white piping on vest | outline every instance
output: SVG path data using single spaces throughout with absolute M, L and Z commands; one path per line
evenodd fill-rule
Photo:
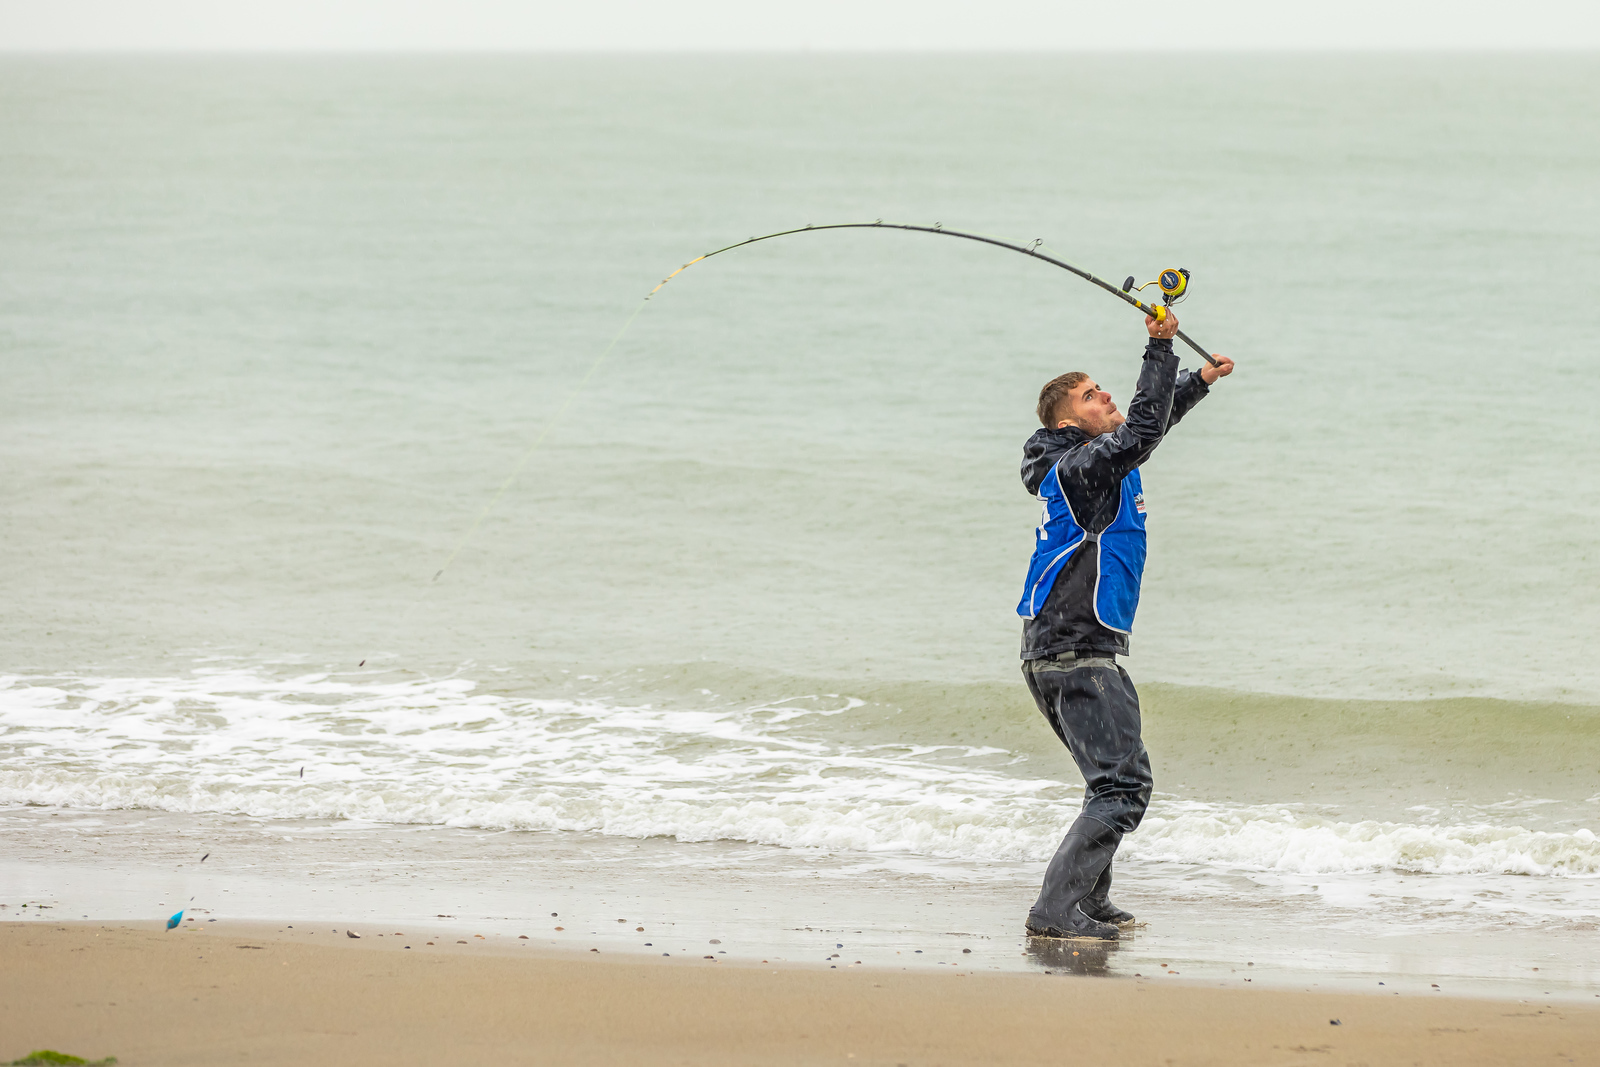
M 1091 537 L 1083 526 L 1077 521 L 1069 500 L 1059 480 L 1059 459 L 1047 477 L 1054 476 L 1069 518 L 1075 526 L 1084 531 L 1084 536 L 1056 554 L 1042 571 L 1029 592 L 1029 613 L 1024 617 L 1031 620 L 1036 617 L 1038 609 L 1036 601 L 1039 586 L 1061 560 Z M 1048 499 L 1045 504 L 1048 509 Z
M 1029 605 L 1030 613 L 1024 617 L 1031 620 L 1036 617 L 1038 609 L 1035 602 L 1039 586 L 1061 558 L 1069 554 L 1087 540 L 1087 535 L 1063 550 L 1054 557 L 1043 571 L 1031 590 L 1029 597 Z
M 1097 620 L 1100 624 L 1107 629 L 1120 634 L 1131 636 L 1131 629 L 1124 630 L 1111 625 L 1102 618 L 1098 609 L 1098 594 L 1103 571 L 1104 556 L 1103 550 L 1097 554 L 1096 565 L 1096 579 L 1092 598 L 1092 607 Z M 1114 525 L 1120 517 L 1123 489 L 1125 482 L 1120 482 L 1118 486 L 1118 510 L 1110 525 Z M 1099 535 L 1095 535 L 1095 541 L 1099 542 Z

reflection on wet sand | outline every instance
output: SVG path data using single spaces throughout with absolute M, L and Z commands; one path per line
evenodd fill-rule
M 1111 965 L 1112 956 L 1122 948 L 1122 942 L 1087 939 L 1063 939 L 1039 937 L 1028 937 L 1026 944 L 1026 952 L 1032 962 L 1050 972 L 1103 977 L 1115 976 Z

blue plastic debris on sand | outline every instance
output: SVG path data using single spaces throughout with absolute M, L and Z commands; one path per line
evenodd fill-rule
M 168 919 L 166 925 L 166 930 L 171 930 L 177 927 L 181 921 L 184 913 L 180 910 Z

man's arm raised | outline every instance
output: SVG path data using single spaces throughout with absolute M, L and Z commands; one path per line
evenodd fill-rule
M 1068 452 L 1060 462 L 1062 476 L 1087 488 L 1106 489 L 1117 484 L 1130 471 L 1142 464 L 1163 438 L 1172 407 L 1178 360 L 1173 351 L 1171 339 L 1177 328 L 1177 318 L 1169 313 L 1160 325 L 1147 316 L 1146 323 L 1150 339 L 1145 351 L 1138 383 L 1123 424 L 1112 432 L 1093 438 Z

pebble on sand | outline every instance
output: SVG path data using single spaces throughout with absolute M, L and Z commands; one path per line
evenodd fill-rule
M 353 939 L 360 939 L 362 935 L 352 930 L 348 929 L 346 931 L 347 937 Z

